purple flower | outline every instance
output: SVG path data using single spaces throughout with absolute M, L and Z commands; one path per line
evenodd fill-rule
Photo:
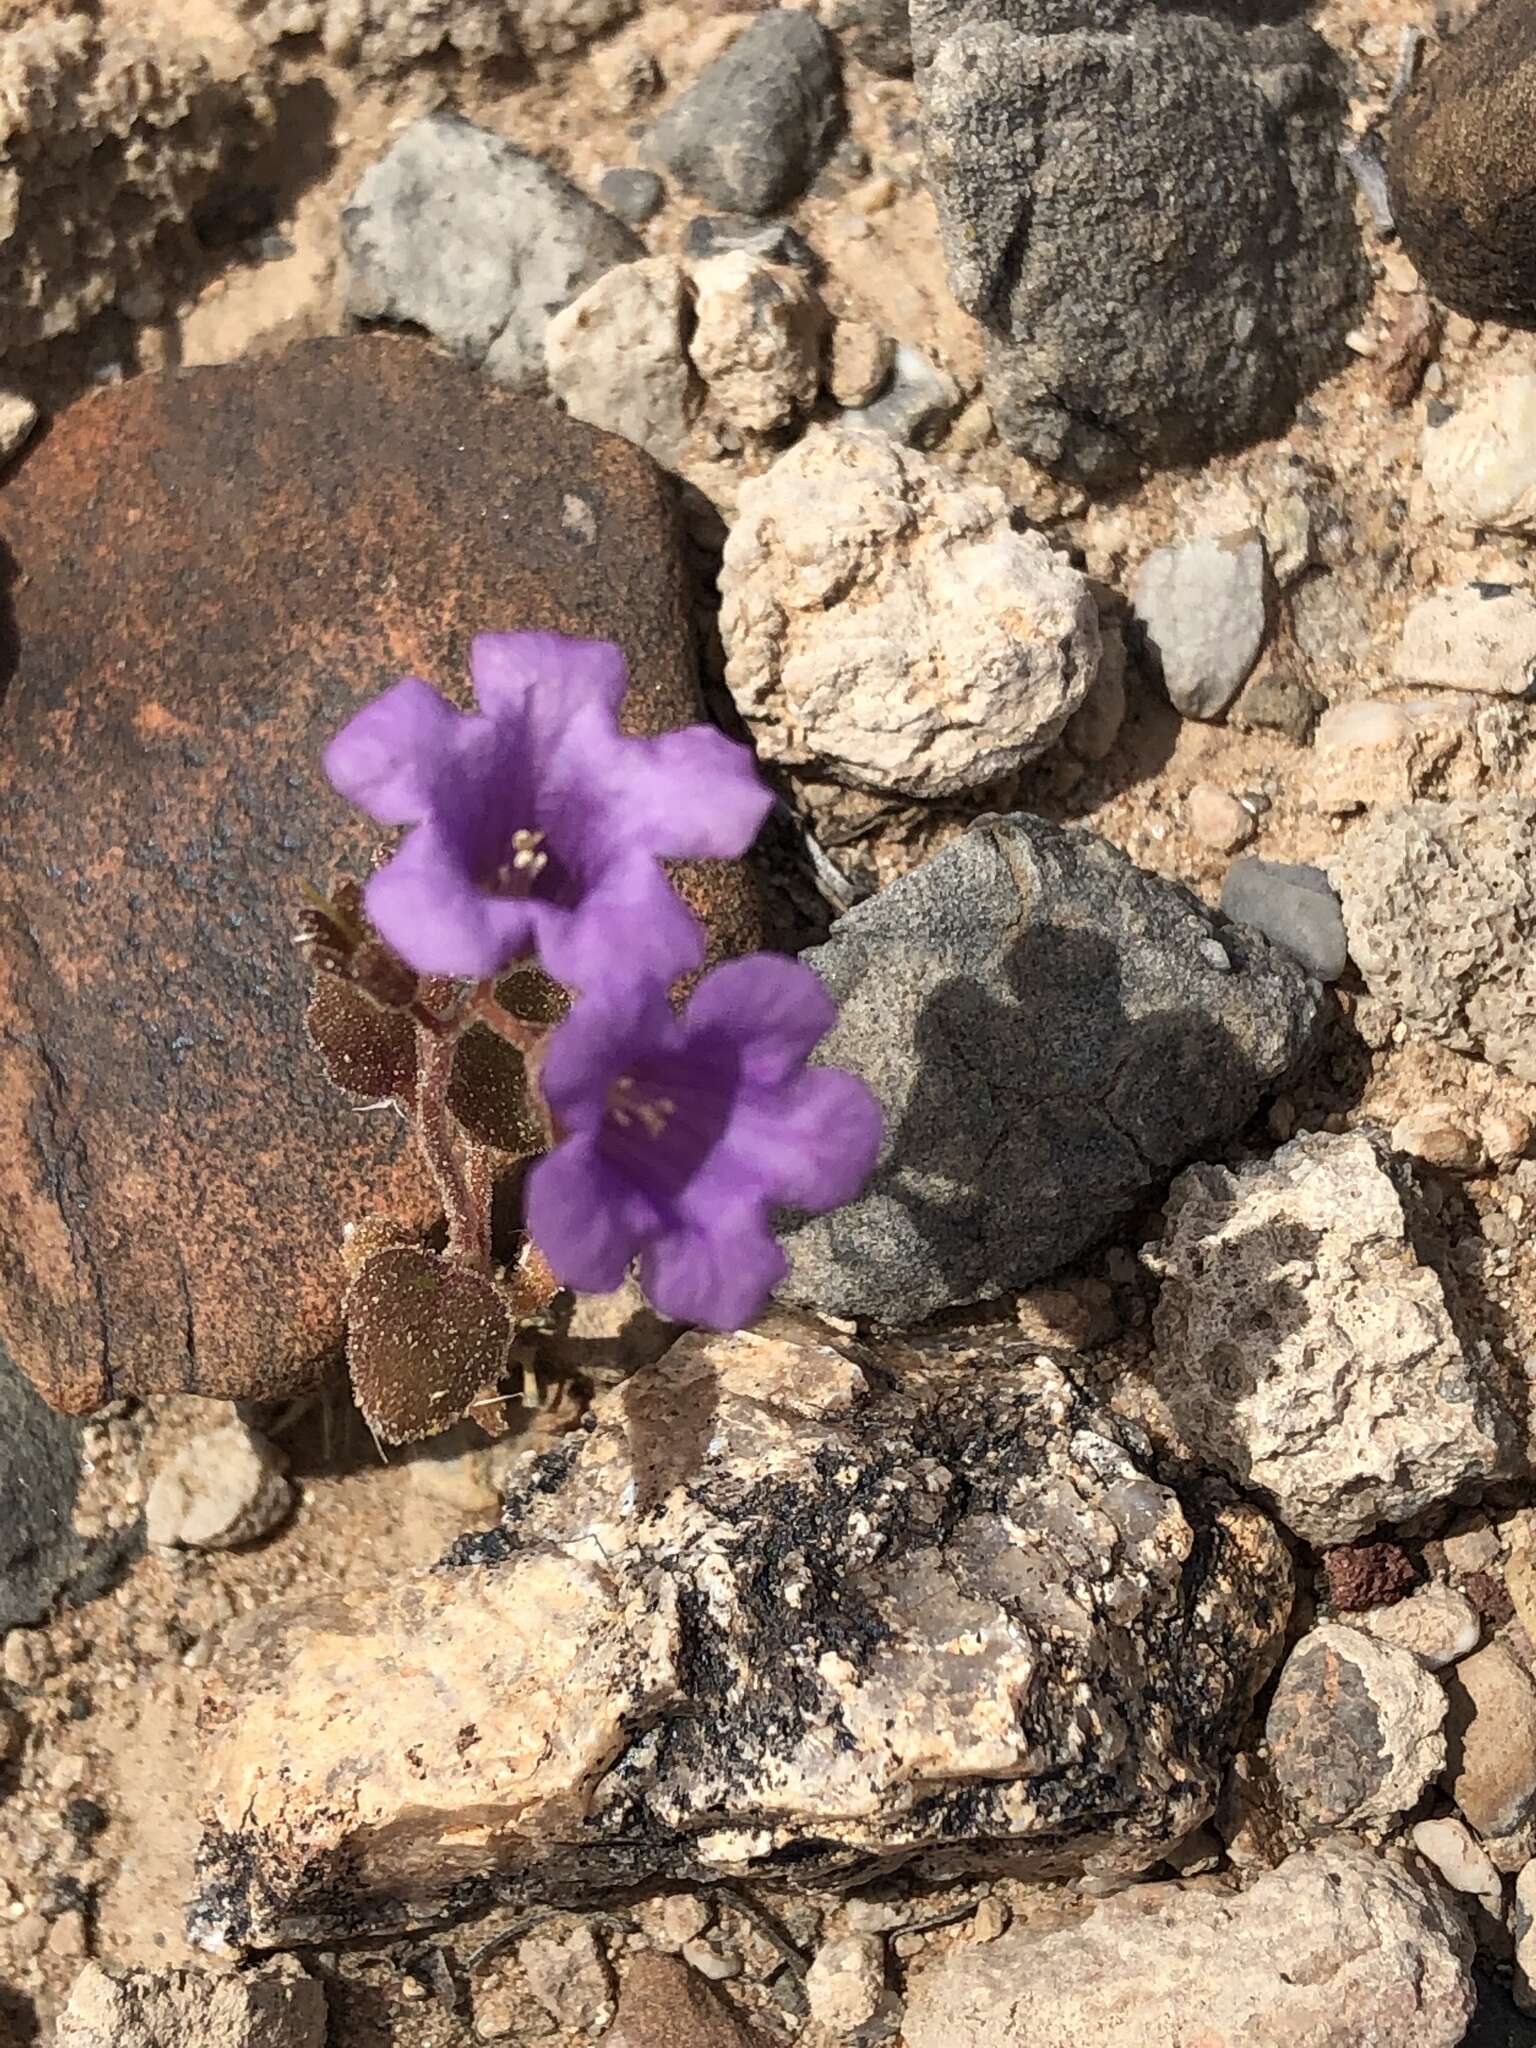
M 553 978 L 583 989 L 610 975 L 654 977 L 665 984 L 702 963 L 703 933 L 657 863 L 661 857 L 735 857 L 748 847 L 772 801 L 746 750 L 704 724 L 646 740 L 621 736 L 615 716 L 629 680 L 618 646 L 546 633 L 482 634 L 471 644 L 470 667 L 480 712 L 463 715 L 423 680 L 403 679 L 354 716 L 326 749 L 325 769 L 334 788 L 383 823 L 414 828 L 366 887 L 366 907 L 374 925 L 401 957 L 421 973 L 481 979 L 534 952 Z
M 788 1266 L 768 1220 L 777 1205 L 819 1212 L 853 1198 L 873 1169 L 881 1138 L 880 1108 L 864 1082 L 837 1068 L 806 1068 L 807 1056 L 836 1020 L 836 1007 L 810 968 L 784 956 L 759 954 L 727 962 L 706 975 L 678 1017 L 656 983 L 580 1003 L 551 1037 L 542 1069 L 542 1088 L 565 1136 L 528 1176 L 527 1227 L 563 1284 L 585 1291 L 613 1291 L 638 1254 L 641 1285 L 658 1310 L 674 1319 L 728 1330 L 755 1317 Z

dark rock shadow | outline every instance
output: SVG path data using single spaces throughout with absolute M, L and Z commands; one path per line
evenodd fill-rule
M 13 595 L 20 573 L 16 558 L 4 540 L 0 538 L 0 706 L 2 706 L 19 664 L 20 642 Z

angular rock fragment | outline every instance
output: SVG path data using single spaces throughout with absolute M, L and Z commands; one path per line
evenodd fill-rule
M 1276 1652 L 1291 1594 L 1279 1538 L 1255 1510 L 1179 1498 L 1147 1475 L 1056 1368 L 1019 1345 L 981 1361 L 963 1346 L 873 1355 L 835 1349 L 819 1326 L 782 1319 L 757 1334 L 688 1337 L 598 1403 L 592 1425 L 517 1472 L 499 1532 L 466 1539 L 441 1567 L 388 1589 L 262 1612 L 223 1650 L 205 1702 L 210 1787 L 195 1926 L 202 1939 L 264 1946 L 406 1923 L 452 1899 L 588 1899 L 617 1883 L 787 1876 L 814 1883 L 923 1858 L 937 1869 L 985 1845 L 1038 1872 L 1145 1865 L 1212 1811 L 1228 1741 Z
M 1513 1469 L 1515 1424 L 1486 1358 L 1464 1345 L 1439 1275 L 1418 1257 L 1401 1195 L 1373 1142 L 1363 1134 L 1313 1133 L 1242 1169 L 1195 1165 L 1173 1184 L 1159 1259 L 1165 1279 L 1154 1317 L 1155 1351 L 1148 1370 L 1193 1456 L 1267 1498 L 1286 1527 L 1319 1546 L 1349 1542 L 1381 1523 L 1401 1521 L 1447 1499 L 1476 1492 Z
M 1308 1052 L 1322 996 L 1300 967 L 1244 927 L 1225 927 L 1186 890 L 1142 871 L 1089 831 L 1065 831 L 1023 814 L 989 820 L 840 920 L 829 942 L 807 956 L 843 1008 L 824 1055 L 868 1079 L 887 1111 L 887 1147 L 866 1194 L 834 1215 L 794 1225 L 784 1297 L 829 1312 L 902 1324 L 1042 1278 L 1102 1237 L 1148 1188 L 1162 1184 L 1186 1159 L 1232 1134 Z
M 1265 1731 L 1271 1767 L 1305 1822 L 1316 1831 L 1391 1822 L 1412 1807 L 1444 1766 L 1446 1701 L 1443 1689 L 1408 1650 L 1378 1643 L 1361 1630 L 1332 1622 L 1320 1624 L 1300 1640 L 1282 1668 L 1267 1715 Z
M 189 1970 L 112 1969 L 93 1962 L 77 1978 L 54 2035 L 54 2048 L 324 2048 L 327 2032 L 325 1989 L 292 1958 L 283 1958 L 252 1972 L 225 1976 Z

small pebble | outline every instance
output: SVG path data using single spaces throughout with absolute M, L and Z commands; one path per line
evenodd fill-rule
M 741 1955 L 731 1948 L 717 1948 L 703 1940 L 689 1940 L 682 1945 L 681 1952 L 684 1961 L 710 1982 L 728 1981 L 741 1975 L 743 1966 Z
M 32 401 L 15 392 L 0 392 L 0 462 L 8 461 L 30 438 L 38 418 L 38 408 Z
M 712 1923 L 714 1915 L 709 1902 L 697 1893 L 671 1893 L 651 1902 L 646 1911 L 646 1927 L 655 1945 L 664 1952 L 675 1953 L 702 1935 Z
M 895 342 L 867 321 L 839 318 L 832 327 L 827 355 L 826 384 L 835 402 L 846 409 L 866 406 L 877 396 L 890 376 L 895 354 Z
M 1480 1130 L 1483 1147 L 1490 1161 L 1497 1166 L 1509 1165 L 1530 1155 L 1534 1133 L 1531 1119 L 1518 1110 L 1495 1112 L 1483 1120 Z
M 513 2035 L 518 2023 L 518 2002 L 508 1991 L 496 1989 L 480 1993 L 475 1999 L 473 2028 L 475 2039 L 483 2041 L 501 2041 Z M 418 1986 L 415 1996 L 425 1996 L 426 1987 Z
M 881 2009 L 885 1992 L 885 1962 L 883 1945 L 878 1936 L 865 1934 L 839 1937 L 821 1946 L 806 1975 L 805 1988 L 812 2020 L 835 2035 L 847 2035 L 867 2025 Z
M 0 1766 L 10 1763 L 21 1753 L 26 1727 L 20 1716 L 8 1708 L 0 1707 Z
M 1395 1150 L 1437 1168 L 1454 1173 L 1473 1174 L 1483 1165 L 1482 1148 L 1478 1138 L 1461 1124 L 1453 1106 L 1442 1102 L 1432 1102 L 1414 1110 L 1394 1125 L 1390 1139 Z
M 0 1671 L 10 1684 L 25 1689 L 36 1687 L 57 1668 L 52 1648 L 44 1631 L 28 1629 L 12 1629 L 6 1634 L 0 1656 Z
M 899 341 L 895 344 L 890 384 L 870 404 L 845 411 L 844 424 L 851 428 L 882 432 L 907 446 L 924 447 L 959 408 L 961 395 L 955 382 L 913 345 Z
M 1007 1930 L 1012 1918 L 1011 1910 L 1004 1900 L 996 1896 L 990 1896 L 980 1901 L 971 1923 L 972 1940 L 979 1944 L 988 1943 L 998 1938 Z
M 1502 1910 L 1503 1884 L 1499 1873 L 1464 1823 L 1453 1815 L 1421 1821 L 1410 1830 L 1415 1850 L 1429 1861 L 1453 1890 L 1478 1899 L 1496 1915 Z
M 1348 946 L 1339 899 L 1322 868 L 1246 857 L 1234 862 L 1223 885 L 1221 908 L 1231 921 L 1250 925 L 1301 962 L 1308 971 L 1324 982 L 1338 981 L 1348 965 Z
M 1440 1584 L 1430 1584 L 1390 1607 L 1367 1610 L 1356 1617 L 1358 1625 L 1380 1640 L 1408 1650 L 1428 1669 L 1442 1669 L 1476 1649 L 1481 1637 L 1481 1621 L 1473 1605 L 1463 1594 Z
M 616 167 L 605 172 L 598 184 L 597 195 L 600 202 L 621 219 L 635 226 L 650 221 L 662 207 L 666 190 L 661 179 L 655 172 L 639 168 Z
M 47 1938 L 46 1947 L 50 1954 L 63 1958 L 80 1958 L 89 1954 L 89 1932 L 84 1914 L 78 1910 L 70 1910 L 63 1913 L 54 1921 Z
M 1447 1565 L 1452 1571 L 1463 1574 L 1485 1570 L 1498 1562 L 1502 1547 L 1499 1535 L 1493 1526 L 1485 1521 L 1447 1535 L 1441 1539 L 1441 1549 Z
M 292 1487 L 284 1472 L 281 1455 L 242 1421 L 235 1419 L 187 1444 L 154 1478 L 146 1501 L 146 1535 L 152 1546 L 221 1550 L 260 1540 L 285 1520 L 292 1503 Z
M 1236 796 L 1213 785 L 1200 782 L 1191 789 L 1186 804 L 1186 816 L 1193 835 L 1201 844 L 1226 853 L 1235 852 L 1251 841 L 1257 828 L 1254 816 Z

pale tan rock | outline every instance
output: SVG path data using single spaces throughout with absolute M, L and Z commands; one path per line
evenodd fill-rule
M 1186 815 L 1190 830 L 1200 843 L 1222 852 L 1236 852 L 1251 841 L 1257 829 L 1254 816 L 1234 794 L 1210 784 L 1200 783 L 1192 787 L 1186 802 Z
M 876 398 L 890 377 L 896 350 L 893 339 L 866 321 L 841 317 L 832 324 L 828 343 L 826 381 L 829 393 L 838 405 L 849 408 L 866 406 Z
M 811 2021 L 834 2035 L 849 2035 L 865 2027 L 880 2012 L 886 1998 L 884 1944 L 877 1934 L 853 1934 L 838 1937 L 820 1946 L 804 1981 Z
M 814 406 L 819 386 L 821 349 L 826 312 L 812 284 L 798 271 L 737 249 L 702 261 L 693 266 L 694 326 L 688 345 L 689 355 L 717 407 L 732 424 L 750 433 L 771 433 L 788 427 Z
M 637 0 L 241 0 L 254 32 L 269 45 L 292 37 L 317 36 L 326 54 L 366 78 L 391 78 L 428 59 L 450 56 L 470 64 L 519 56 L 536 58 L 565 55 L 635 12 Z
M 1175 1180 L 1166 1209 L 1166 1234 L 1157 1256 L 1164 1280 L 1154 1319 L 1156 1351 L 1148 1372 L 1197 1458 L 1271 1499 L 1284 1524 L 1317 1545 L 1341 1544 L 1496 1478 L 1511 1467 L 1515 1425 L 1479 1362 L 1463 1351 L 1439 1276 L 1415 1255 L 1401 1196 L 1379 1153 L 1364 1134 L 1303 1135 L 1241 1171 L 1199 1164 Z
M 989 1351 L 880 1352 L 871 1375 L 813 1324 L 778 1318 L 754 1335 L 689 1337 L 596 1403 L 592 1425 L 513 1473 L 502 1529 L 464 1539 L 441 1569 L 316 1604 L 266 1608 L 223 1642 L 204 1708 L 209 1744 L 199 1939 L 262 1945 L 413 1923 L 452 1895 L 461 1909 L 493 1884 L 501 1898 L 599 1895 L 619 1883 L 705 1883 L 793 1872 L 800 1883 L 950 1852 L 972 1837 L 1008 1842 L 1010 1863 L 1042 1871 L 1145 1866 L 1211 1812 L 1230 1736 L 1277 1651 L 1291 1584 L 1280 1538 L 1253 1509 L 1178 1498 L 1143 1472 L 1058 1370 L 1016 1339 Z
M 612 110 L 623 115 L 636 112 L 661 89 L 662 77 L 654 56 L 637 34 L 632 31 L 605 41 L 593 50 L 590 60 L 592 74 Z
M 109 15 L 40 8 L 0 38 L 0 354 L 78 329 L 112 303 L 122 289 L 145 282 L 163 256 L 162 239 L 185 221 L 235 152 L 258 139 L 272 118 L 260 66 L 228 78 L 217 74 L 197 37 L 178 28 L 175 8 Z
M 1315 1627 L 1296 1645 L 1280 1674 L 1265 1725 L 1271 1766 L 1305 1822 L 1315 1829 L 1384 1824 L 1410 1809 L 1444 1766 L 1446 1700 L 1442 1688 L 1409 1651 L 1378 1642 L 1359 1629 L 1331 1621 Z
M 1470 797 L 1488 783 L 1517 783 L 1529 771 L 1536 720 L 1527 704 L 1465 692 L 1447 692 L 1407 701 L 1358 700 L 1329 708 L 1317 723 L 1310 766 L 1309 796 L 1325 812 L 1336 817 L 1407 802 L 1424 793 Z
M 1132 1888 L 1107 1901 L 1077 1926 L 1041 1935 L 1019 1926 L 988 1946 L 960 1945 L 909 1981 L 903 2048 L 1176 2048 L 1457 2048 L 1475 2007 L 1471 1938 L 1450 1904 L 1402 1867 L 1345 1838 L 1293 1856 L 1243 1893 L 1166 1883 Z
M 1417 1822 L 1409 1833 L 1414 1847 L 1434 1868 L 1452 1889 L 1476 1899 L 1485 1909 L 1497 1915 L 1502 1908 L 1503 1884 L 1501 1875 L 1464 1823 L 1452 1815 Z
M 1358 1625 L 1378 1640 L 1412 1653 L 1427 1670 L 1438 1670 L 1475 1650 L 1480 1639 L 1482 1622 L 1466 1596 L 1442 1584 L 1429 1584 L 1394 1605 L 1367 1610 L 1353 1617 Z
M 1521 2010 L 1530 2013 L 1536 2012 L 1536 1859 L 1522 1866 L 1516 1878 L 1514 1893 L 1514 1931 L 1516 1939 L 1513 1988 L 1515 1999 Z
M 559 2026 L 578 2033 L 600 2034 L 610 2026 L 617 2007 L 612 1975 L 591 1923 L 584 1920 L 566 1931 L 545 1928 L 532 1933 L 518 1945 L 518 1957 L 532 1995 Z
M 280 1454 L 246 1424 L 235 1419 L 194 1439 L 155 1475 L 146 1500 L 146 1536 L 152 1545 L 219 1551 L 252 1542 L 270 1533 L 289 1513 L 293 1491 Z
M 54 2036 L 54 2048 L 324 2048 L 327 2029 L 325 1993 L 320 1983 L 308 1977 L 296 1961 L 287 1957 L 240 1975 L 217 1975 L 187 1970 L 116 1970 L 91 1962 L 76 1980 Z
M 8 391 L 0 391 L 0 463 L 7 461 L 30 439 L 39 415 L 37 406 L 23 395 Z
M 1485 1519 L 1448 1534 L 1440 1540 L 1447 1565 L 1452 1571 L 1467 1575 L 1487 1570 L 1498 1562 L 1502 1547 L 1498 1531 Z
M 1489 1160 L 1497 1166 L 1509 1165 L 1530 1155 L 1536 1135 L 1531 1119 L 1519 1110 L 1503 1110 L 1489 1115 L 1481 1125 L 1481 1139 Z
M 726 543 L 721 579 L 727 682 L 761 752 L 790 766 L 813 768 L 853 787 L 938 798 L 980 786 L 1034 758 L 1057 737 L 1092 685 L 1101 653 L 1097 608 L 1088 581 L 1038 535 L 1014 532 L 1001 491 L 955 483 L 940 465 L 880 434 L 814 427 L 763 475 L 740 489 L 740 515 Z
M 1536 1080 L 1536 800 L 1512 794 L 1476 802 L 1419 802 L 1365 819 L 1353 828 L 1327 872 L 1341 899 L 1350 952 L 1372 993 L 1396 1004 L 1410 1028 L 1506 1069 L 1525 1082 Z
M 1458 1809 L 1475 1830 L 1484 1837 L 1510 1835 L 1525 1824 L 1536 1805 L 1536 1681 L 1502 1641 L 1493 1641 L 1447 1673 L 1453 1769 L 1449 1789 Z
M 1393 1126 L 1391 1140 L 1394 1150 L 1448 1172 L 1473 1174 L 1484 1164 L 1479 1136 L 1465 1127 L 1454 1104 L 1432 1101 L 1412 1110 Z
M 1536 689 L 1536 597 L 1528 590 L 1479 580 L 1437 592 L 1415 604 L 1407 615 L 1393 663 L 1394 673 L 1402 682 L 1526 698 Z
M 1420 450 L 1421 467 L 1443 517 L 1456 526 L 1522 534 L 1536 531 L 1536 373 L 1524 372 L 1497 377 L 1465 400 L 1449 418 L 1425 431 Z
M 545 332 L 546 368 L 551 389 L 573 417 L 623 437 L 646 450 L 661 466 L 676 470 L 682 462 L 705 394 L 686 352 L 685 330 L 691 304 L 685 272 L 675 258 L 658 256 L 614 267 L 550 320 Z

